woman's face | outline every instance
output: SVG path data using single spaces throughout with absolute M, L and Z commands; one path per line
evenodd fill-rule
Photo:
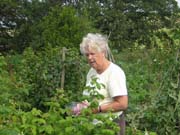
M 99 52 L 95 50 L 89 48 L 89 50 L 88 48 L 85 54 L 87 59 L 90 66 L 96 70 L 98 70 L 102 67 L 103 63 L 103 58 L 104 60 L 105 56 L 103 52 Z

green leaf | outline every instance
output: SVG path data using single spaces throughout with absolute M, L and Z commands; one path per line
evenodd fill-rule
M 6 129 L 0 129 L 0 135 L 19 135 L 19 132 L 17 130 L 9 128 L 4 128 Z

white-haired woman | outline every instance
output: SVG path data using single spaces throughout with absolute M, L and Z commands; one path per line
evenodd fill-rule
M 94 109 L 94 113 L 105 113 L 111 111 L 116 115 L 118 116 L 119 120 L 118 122 L 121 128 L 120 135 L 124 135 L 125 133 L 125 123 L 123 111 L 127 109 L 128 105 L 128 96 L 126 84 L 126 78 L 124 72 L 119 66 L 112 62 L 110 51 L 108 44 L 108 41 L 106 37 L 100 34 L 96 34 L 90 33 L 84 37 L 80 46 L 81 53 L 85 55 L 91 68 L 88 73 L 87 75 L 87 79 L 86 84 L 89 85 L 93 77 L 97 77 L 99 81 L 104 84 L 105 87 L 99 90 L 99 93 L 103 95 L 105 98 L 99 101 L 99 106 L 95 111 Z M 86 91 L 83 93 L 86 94 Z

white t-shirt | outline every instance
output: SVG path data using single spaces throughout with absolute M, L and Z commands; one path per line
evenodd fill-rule
M 99 101 L 99 105 L 107 104 L 108 103 L 113 101 L 113 97 L 127 95 L 126 79 L 124 71 L 117 65 L 113 63 L 110 63 L 109 67 L 102 73 L 100 74 L 97 73 L 95 69 L 91 68 L 88 73 L 87 76 L 86 86 L 90 86 L 92 85 L 91 82 L 93 78 L 97 78 L 97 82 L 100 83 L 101 83 L 106 87 L 100 87 L 102 88 L 97 90 L 100 94 L 104 96 L 104 99 L 100 100 Z M 115 114 L 119 115 L 123 112 L 121 111 L 119 112 L 112 113 Z M 84 95 L 88 95 L 88 92 L 86 91 L 83 92 Z

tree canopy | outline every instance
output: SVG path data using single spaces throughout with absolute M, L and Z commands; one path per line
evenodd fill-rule
M 175 0 L 157 0 L 151 1 L 141 0 L 135 1 L 133 0 L 129 1 L 119 0 L 121 1 L 111 0 L 93 0 L 89 1 L 85 0 L 79 1 L 66 0 L 62 1 L 58 0 L 44 0 L 40 1 L 34 0 L 30 1 L 26 0 L 12 1 L 14 0 L 5 1 L 7 0 L 3 0 L 0 2 L 1 10 L 0 8 L 1 14 L 0 27 L 1 33 L 0 44 L 1 50 L 13 49 L 22 52 L 26 47 L 31 46 L 38 48 L 50 43 L 53 46 L 61 45 L 64 46 L 61 42 L 63 39 L 68 43 L 65 46 L 76 46 L 79 42 L 80 38 L 84 34 L 88 32 L 101 32 L 104 34 L 108 35 L 112 45 L 113 46 L 120 50 L 123 48 L 131 47 L 134 42 L 138 42 L 142 44 L 148 44 L 150 38 L 152 33 L 157 30 L 161 28 L 168 27 L 174 27 L 179 9 Z

